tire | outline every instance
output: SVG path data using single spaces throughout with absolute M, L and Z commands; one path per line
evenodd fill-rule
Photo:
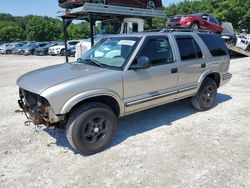
M 214 80 L 210 78 L 205 78 L 197 94 L 191 98 L 191 101 L 194 108 L 201 111 L 205 111 L 211 109 L 214 104 L 214 103 L 216 99 L 217 93 L 217 86 Z
M 111 141 L 116 131 L 117 124 L 117 120 L 116 116 L 112 110 L 108 106 L 104 104 L 95 102 L 90 102 L 92 103 L 87 103 L 79 107 L 71 113 L 66 126 L 66 135 L 68 140 L 70 144 L 75 150 L 84 155 L 89 155 L 97 153 L 104 150 L 108 145 Z
M 61 56 L 64 56 L 65 54 L 65 50 L 63 48 L 60 53 Z
M 153 0 L 149 0 L 146 5 L 146 8 L 149 9 L 155 10 L 156 9 L 156 5 L 154 1 Z
M 7 49 L 6 54 L 11 54 L 11 52 L 12 51 L 8 50 Z
M 191 29 L 195 30 L 199 30 L 199 24 L 198 23 L 194 23 L 191 25 Z

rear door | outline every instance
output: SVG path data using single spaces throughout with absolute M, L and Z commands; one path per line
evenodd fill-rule
M 176 44 L 179 50 L 177 50 L 178 52 L 178 56 L 177 60 L 179 64 L 178 86 L 178 93 L 177 98 L 181 98 L 192 94 L 196 92 L 198 81 L 200 78 L 202 74 L 206 69 L 207 64 L 206 63 L 207 61 L 201 49 L 201 41 L 196 41 L 192 34 L 180 35 L 177 34 L 174 36 Z
M 173 56 L 173 52 L 171 42 L 167 36 L 148 36 L 145 40 L 133 63 L 136 63 L 136 59 L 142 56 L 148 57 L 152 65 L 150 68 L 146 69 L 135 70 L 129 69 L 124 72 L 124 92 L 125 112 L 129 113 L 140 110 L 159 105 L 168 101 L 174 100 L 176 95 L 177 89 L 178 65 L 174 60 Z

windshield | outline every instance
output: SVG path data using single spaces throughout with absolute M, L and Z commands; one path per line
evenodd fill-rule
M 130 56 L 136 46 L 136 45 L 139 40 L 139 38 L 135 37 L 116 37 L 114 38 L 108 38 L 102 41 L 102 42 L 95 46 L 83 55 L 82 59 L 85 60 L 91 60 L 97 62 L 103 66 L 113 67 L 117 68 L 121 68 L 125 63 Z

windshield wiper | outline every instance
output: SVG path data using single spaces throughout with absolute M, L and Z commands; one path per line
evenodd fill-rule
M 93 59 L 85 59 L 79 58 L 78 61 L 82 62 L 80 63 L 92 64 L 96 65 L 103 68 L 105 67 L 99 62 Z

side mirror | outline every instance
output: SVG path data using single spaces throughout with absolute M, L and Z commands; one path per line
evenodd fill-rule
M 147 69 L 151 67 L 151 64 L 148 57 L 144 56 L 140 56 L 142 57 L 139 57 L 136 63 L 131 65 L 131 69 L 135 70 L 138 69 Z

